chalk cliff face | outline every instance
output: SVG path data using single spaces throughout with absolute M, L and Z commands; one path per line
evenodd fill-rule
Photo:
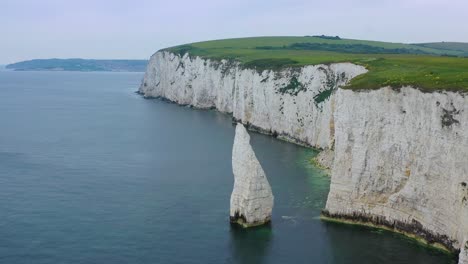
M 221 112 L 232 113 L 234 118 L 246 124 L 263 132 L 270 133 L 294 142 L 321 148 L 328 148 L 333 143 L 333 128 L 332 124 L 333 100 L 332 92 L 352 78 L 367 71 L 363 67 L 347 63 L 324 65 L 308 66 L 297 69 L 287 69 L 279 72 L 271 71 L 264 71 L 260 73 L 251 69 L 244 69 L 237 63 L 224 60 L 220 62 L 190 57 L 186 55 L 182 57 L 168 52 L 161 51 L 154 54 L 150 59 L 144 79 L 139 90 L 146 97 L 162 97 L 180 104 L 189 105 L 200 108 L 215 108 Z
M 158 52 L 152 56 L 139 92 L 148 97 L 162 97 L 178 103 L 203 108 L 215 108 L 222 112 L 231 113 L 235 119 L 256 129 L 305 145 L 334 150 L 321 158 L 331 162 L 332 176 L 330 191 L 324 215 L 383 225 L 420 236 L 431 242 L 436 242 L 454 251 L 461 250 L 459 263 L 466 263 L 466 251 L 462 245 L 468 236 L 468 95 L 449 92 L 424 93 L 411 87 L 404 87 L 397 91 L 387 88 L 370 91 L 352 91 L 338 88 L 354 77 L 367 71 L 363 67 L 348 63 L 308 66 L 297 69 L 258 72 L 229 61 L 220 62 L 172 54 L 168 52 Z
M 410 233 L 415 233 L 431 242 L 437 242 L 453 250 L 461 248 L 461 244 L 468 233 L 468 98 L 457 93 L 445 92 L 423 93 L 408 86 L 398 91 L 387 88 L 365 92 L 355 92 L 348 90 L 339 89 L 335 97 L 336 109 L 334 114 L 335 126 L 335 158 L 332 173 L 332 182 L 325 212 L 331 216 L 386 225 Z
M 468 239 L 466 239 L 464 243 L 463 243 L 461 247 L 461 251 L 459 257 L 459 264 L 468 264 Z
M 234 177 L 234 186 L 230 202 L 230 216 L 231 222 L 240 224 L 245 227 L 257 226 L 269 222 L 271 218 L 274 198 L 269 184 L 265 174 L 250 144 L 250 137 L 243 125 L 237 123 L 232 155 L 232 165 Z

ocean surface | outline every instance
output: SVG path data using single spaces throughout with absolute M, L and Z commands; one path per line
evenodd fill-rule
M 271 225 L 246 230 L 229 225 L 229 200 L 233 185 L 231 155 L 234 131 L 230 116 L 207 110 L 197 110 L 157 100 L 147 100 L 135 93 L 143 73 L 22 72 L 0 71 L 0 263 L 16 264 L 29 263 L 201 263 L 422 263 L 452 263 L 452 257 L 397 234 L 370 228 L 323 222 L 318 217 L 326 201 L 330 178 L 308 162 L 315 151 L 251 132 L 251 143 L 269 179 L 276 200 Z

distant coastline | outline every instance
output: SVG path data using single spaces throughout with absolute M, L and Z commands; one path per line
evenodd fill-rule
M 4 66 L 0 66 L 0 70 L 7 69 L 17 71 L 79 71 L 86 72 L 95 71 L 118 72 L 144 72 L 148 61 L 146 60 L 112 60 L 76 59 L 33 59 L 35 60 L 22 61 Z

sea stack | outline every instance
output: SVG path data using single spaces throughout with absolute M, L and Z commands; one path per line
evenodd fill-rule
M 263 170 L 250 144 L 250 137 L 244 126 L 240 123 L 237 123 L 232 155 L 232 163 L 234 178 L 234 186 L 230 202 L 230 219 L 231 223 L 237 223 L 244 227 L 249 227 L 261 225 L 267 223 L 271 220 L 271 216 L 274 198 L 269 183 Z

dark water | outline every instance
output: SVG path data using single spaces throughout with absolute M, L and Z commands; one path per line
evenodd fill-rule
M 229 117 L 212 111 L 195 110 L 155 100 L 145 100 L 134 93 L 143 74 L 132 73 L 10 72 L 0 72 L 0 263 L 273 263 L 451 263 L 450 257 L 392 233 L 360 227 L 326 223 L 317 219 L 324 205 L 330 180 L 307 162 L 313 151 L 257 134 L 252 134 L 252 144 L 269 178 L 275 197 L 275 207 L 271 226 L 248 230 L 231 227 L 228 223 L 229 199 L 233 184 L 230 162 L 234 128 Z

